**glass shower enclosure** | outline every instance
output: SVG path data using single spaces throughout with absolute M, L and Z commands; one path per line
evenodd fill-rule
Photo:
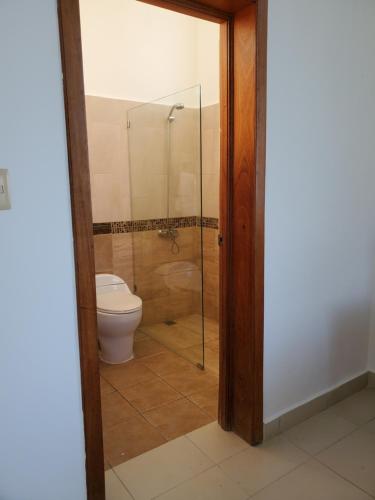
M 160 99 L 128 110 L 128 132 L 133 239 L 134 291 L 143 299 L 143 316 L 140 331 L 203 369 L 204 364 L 203 276 L 202 213 L 202 161 L 201 126 L 201 89 L 199 85 Z

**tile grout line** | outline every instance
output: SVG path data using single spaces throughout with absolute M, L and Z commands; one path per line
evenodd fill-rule
M 122 481 L 122 480 L 117 474 L 114 467 L 113 469 L 112 469 L 112 470 L 115 475 L 120 482 L 121 484 L 124 488 L 129 494 L 133 500 L 136 500 L 134 496 L 131 492 L 126 485 L 126 483 Z M 122 465 L 121 463 L 120 465 Z M 109 498 L 108 500 L 110 500 Z
M 249 500 L 260 493 L 266 489 L 270 486 L 276 483 L 282 479 L 286 477 L 305 465 L 308 461 L 307 459 L 307 461 L 297 465 L 286 473 L 281 475 L 281 476 L 273 480 L 272 481 L 249 496 L 247 500 Z M 229 478 L 228 474 L 223 471 L 225 475 L 226 474 Z
M 317 462 L 336 476 L 348 483 L 372 498 L 375 498 L 375 496 L 364 489 L 349 479 L 339 473 L 328 465 L 321 461 L 316 457 L 314 457 Z
M 339 477 L 359 490 L 363 492 L 369 496 L 375 499 L 375 495 L 372 494 L 365 490 L 361 487 L 348 478 L 342 475 L 331 467 L 318 458 L 318 456 L 313 456 L 313 457 L 317 462 L 328 470 L 335 474 L 338 478 Z M 359 427 L 358 427 L 344 437 L 340 439 L 330 446 L 329 446 L 320 452 L 318 453 L 321 453 L 328 450 L 342 441 L 346 439 L 363 428 L 368 422 Z
M 369 423 L 368 422 L 360 426 L 358 426 L 347 434 L 341 438 L 332 443 L 315 454 L 316 455 L 312 454 L 290 440 L 284 433 L 279 435 L 284 437 L 286 439 L 297 448 L 307 454 L 311 459 L 315 461 L 321 465 L 326 469 L 333 473 L 338 477 L 342 479 L 346 482 L 350 484 L 359 490 L 365 493 L 375 499 L 375 496 L 369 493 L 353 482 L 344 476 L 343 476 L 326 464 L 319 459 L 318 456 L 321 453 L 328 450 L 340 442 L 346 439 Z M 358 425 L 348 420 L 344 419 L 345 420 L 353 425 Z M 314 418 L 313 416 L 309 418 Z
M 316 452 L 316 454 L 311 453 L 302 447 L 291 440 L 287 435 L 288 431 L 293 429 L 293 427 L 292 427 L 283 433 L 279 434 L 279 436 L 283 436 L 286 439 L 293 445 L 313 458 L 316 458 L 317 455 L 327 450 L 341 441 L 345 439 L 360 429 L 360 427 L 356 426 L 356 428 L 351 431 L 344 436 L 339 438 L 327 446 Z M 353 425 L 357 425 L 347 420 L 345 421 L 352 424 Z M 310 417 L 313 418 L 315 417 Z
M 213 465 L 212 465 L 206 469 L 203 470 L 193 476 L 189 478 L 184 480 L 180 483 L 171 488 L 168 489 L 161 493 L 157 495 L 152 497 L 150 500 L 155 500 L 168 493 L 176 489 L 192 480 L 209 471 L 213 469 L 218 466 L 214 462 Z
M 235 484 L 239 484 L 236 481 L 227 474 L 225 472 L 220 466 L 222 462 L 240 454 L 248 450 L 244 449 L 237 452 L 235 452 L 231 455 L 227 457 L 222 461 L 220 462 L 216 462 L 208 456 L 208 454 L 198 446 L 195 442 L 191 440 L 188 434 L 186 434 L 185 437 L 202 453 L 211 461 L 215 464 L 216 467 L 220 468 L 220 469 L 226 477 L 230 478 Z M 211 424 L 207 424 L 207 425 L 211 425 L 212 423 Z M 243 489 L 242 486 L 241 489 Z M 246 490 L 245 493 L 247 493 Z

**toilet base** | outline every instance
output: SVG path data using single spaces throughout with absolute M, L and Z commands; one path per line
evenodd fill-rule
M 103 336 L 99 334 L 100 357 L 104 363 L 111 364 L 120 364 L 128 362 L 134 358 L 133 348 L 134 340 L 134 332 L 125 335 L 119 336 Z
M 99 351 L 99 357 L 100 359 L 103 363 L 111 365 L 124 364 L 134 359 L 135 358 L 133 354 L 130 358 L 129 358 L 125 360 L 116 362 L 111 361 L 107 360 L 102 356 L 101 351 Z

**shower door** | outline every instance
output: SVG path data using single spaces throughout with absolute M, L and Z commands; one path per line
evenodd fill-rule
M 141 105 L 128 111 L 128 128 L 133 244 L 135 293 L 143 299 L 143 318 L 140 327 L 141 336 L 146 335 L 198 366 L 204 369 L 203 275 L 202 224 L 201 109 L 201 86 L 191 88 L 147 104 Z

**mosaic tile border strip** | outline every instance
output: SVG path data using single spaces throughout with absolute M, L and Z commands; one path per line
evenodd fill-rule
M 149 231 L 163 229 L 167 228 L 171 226 L 175 228 L 200 227 L 218 229 L 218 218 L 213 218 L 192 216 L 190 217 L 166 218 L 141 220 L 100 223 L 93 223 L 93 235 L 108 234 L 131 233 L 138 232 Z
M 218 218 L 204 217 L 196 217 L 197 220 L 196 225 L 200 227 L 201 226 L 205 228 L 219 229 L 218 228 Z

